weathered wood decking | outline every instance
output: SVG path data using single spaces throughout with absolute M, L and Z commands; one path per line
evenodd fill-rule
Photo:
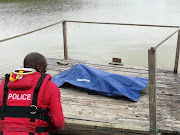
M 77 89 L 76 87 L 70 86 L 60 88 L 61 94 L 61 100 L 64 114 L 66 121 L 65 125 L 61 133 L 68 135 L 85 135 L 83 134 L 92 135 L 130 135 L 141 134 L 143 135 L 148 134 L 149 128 L 149 97 L 148 88 L 142 91 L 140 98 L 137 102 L 132 102 L 126 98 L 122 97 L 118 99 L 110 98 L 98 95 L 90 95 Z M 180 74 L 174 74 L 173 71 L 161 70 L 157 70 L 157 106 L 158 129 L 163 133 L 167 133 L 180 134 Z M 94 64 L 82 62 L 91 67 L 109 72 L 123 75 L 136 76 L 141 77 L 148 78 L 148 68 L 139 68 L 130 67 L 115 65 L 106 65 Z M 57 74 L 62 71 L 69 69 L 73 65 L 79 63 L 80 61 L 69 59 L 70 60 L 54 59 L 48 59 L 48 67 L 47 72 L 53 76 Z M 64 64 L 68 63 L 68 65 Z M 2 79 L 1 77 L 0 83 Z
M 78 89 L 72 86 L 60 88 L 61 94 L 61 100 L 63 108 L 64 115 L 66 119 L 66 123 L 61 133 L 78 134 L 86 134 L 97 135 L 101 134 L 112 135 L 126 134 L 130 135 L 139 134 L 148 134 L 149 128 L 149 99 L 148 88 L 141 92 L 140 98 L 138 102 L 134 102 L 130 101 L 124 97 L 117 99 L 110 98 L 97 95 L 88 95 L 87 93 L 79 91 Z M 157 72 L 157 109 L 158 129 L 163 133 L 175 133 L 180 134 L 180 74 L 174 74 L 173 71 L 159 70 Z M 129 67 L 114 65 L 108 65 L 92 64 L 85 62 L 83 62 L 87 65 L 91 67 L 109 72 L 123 75 L 136 76 L 141 77 L 148 78 L 148 68 L 139 68 Z M 73 65 L 79 63 L 79 61 L 70 59 L 68 60 L 52 59 L 48 59 L 48 72 L 52 77 L 62 71 L 69 69 Z M 65 65 L 66 62 L 69 65 Z

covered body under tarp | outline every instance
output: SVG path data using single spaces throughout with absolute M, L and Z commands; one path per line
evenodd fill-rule
M 140 90 L 142 90 L 146 88 L 148 84 L 148 79 L 137 77 L 127 76 L 115 74 L 110 73 L 95 69 L 81 63 L 80 63 L 73 66 L 68 70 L 62 72 L 52 78 L 52 80 L 58 87 L 62 86 L 66 82 L 70 84 L 81 88 L 85 88 L 86 89 L 81 89 L 88 92 L 93 93 L 104 95 L 110 97 L 125 96 L 134 101 L 138 101 L 140 94 Z

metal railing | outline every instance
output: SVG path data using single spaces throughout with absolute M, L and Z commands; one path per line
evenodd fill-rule
M 3 42 L 14 39 L 20 37 L 31 34 L 35 32 L 42 31 L 40 30 L 47 29 L 48 28 L 56 25 L 62 23 L 62 21 L 55 23 L 47 26 L 36 29 L 28 32 L 24 33 L 14 36 L 4 39 L 0 40 L 0 43 Z
M 178 69 L 179 56 L 180 42 L 180 29 L 179 27 L 176 31 L 171 34 L 157 45 L 155 47 L 151 47 L 148 51 L 148 60 L 149 82 L 149 109 L 150 125 L 150 129 L 154 129 L 149 131 L 151 132 L 149 133 L 153 134 L 155 130 L 156 132 L 157 126 L 157 86 L 156 82 L 157 84 L 156 66 L 157 65 L 156 62 L 157 62 L 156 57 L 157 48 L 161 45 L 171 37 L 178 32 L 178 36 L 176 52 L 175 62 L 174 69 L 174 73 L 177 73 Z
M 151 47 L 152 50 L 155 50 L 166 41 L 178 32 L 178 34 L 180 30 L 180 26 L 176 26 L 164 25 L 154 25 L 140 24 L 136 24 L 120 23 L 116 23 L 100 22 L 95 22 L 79 21 L 63 20 L 62 22 L 63 28 L 63 32 L 64 48 L 64 58 L 67 59 L 68 59 L 68 49 L 67 42 L 68 44 L 67 39 L 67 22 L 76 23 L 82 23 L 97 24 L 102 24 L 117 25 L 121 25 L 136 26 L 140 26 L 153 27 L 157 27 L 172 28 L 177 28 L 176 30 L 167 37 L 164 39 L 154 47 Z M 179 46 L 178 44 L 176 51 L 175 63 L 174 68 L 174 73 L 177 73 L 178 69 L 179 53 Z M 178 35 L 178 41 L 179 41 L 179 37 L 180 35 Z M 177 43 L 179 44 L 179 42 Z
M 150 129 L 149 131 L 150 135 L 156 135 L 157 133 L 157 90 L 156 77 L 157 79 L 156 72 L 156 54 L 157 48 L 170 38 L 175 34 L 178 32 L 178 38 L 176 52 L 174 69 L 174 73 L 177 73 L 178 69 L 179 56 L 180 44 L 180 26 L 174 26 L 156 25 L 137 24 L 118 23 L 97 22 L 92 22 L 78 21 L 74 21 L 64 20 L 62 24 L 63 24 L 63 30 L 64 48 L 64 58 L 67 59 L 68 59 L 68 55 L 67 36 L 67 22 L 76 23 L 82 23 L 97 24 L 101 24 L 116 25 L 120 25 L 137 26 L 156 27 L 177 28 L 176 29 L 176 30 L 154 47 L 151 47 L 148 51 L 148 64 L 149 88 L 149 107 Z

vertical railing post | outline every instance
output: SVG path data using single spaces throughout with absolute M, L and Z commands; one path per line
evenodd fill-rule
M 180 31 L 178 31 L 178 35 L 177 44 L 176 51 L 175 62 L 174 69 L 174 73 L 177 73 L 178 69 L 179 58 L 180 46 Z
M 150 135 L 156 135 L 157 129 L 157 103 L 156 98 L 157 100 L 156 85 L 156 52 L 155 48 L 152 48 L 148 50 L 148 60 L 149 76 L 149 110 L 150 126 Z
M 67 40 L 67 26 L 66 21 L 63 21 L 62 26 L 63 24 L 63 34 L 64 48 L 64 59 L 68 59 L 68 53 Z

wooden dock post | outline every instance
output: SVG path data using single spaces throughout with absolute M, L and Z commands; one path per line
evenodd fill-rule
M 152 48 L 148 50 L 148 61 L 149 77 L 149 109 L 150 125 L 150 135 L 156 135 L 157 133 L 157 103 L 156 98 L 157 100 L 156 85 L 156 52 L 155 48 Z
M 68 59 L 68 53 L 67 40 L 67 26 L 66 21 L 63 21 L 62 26 L 63 24 L 63 34 L 64 48 L 64 59 Z
M 174 69 L 174 73 L 177 73 L 178 69 L 179 58 L 180 44 L 180 31 L 178 31 L 178 35 L 177 44 L 176 52 L 175 61 Z

